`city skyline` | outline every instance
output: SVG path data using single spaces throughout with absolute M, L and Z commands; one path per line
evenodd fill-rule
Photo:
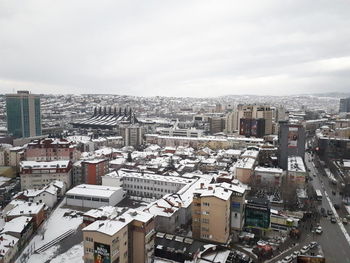
M 312 2 L 290 1 L 281 4 L 277 1 L 253 2 L 249 5 L 239 2 L 223 1 L 219 6 L 207 1 L 197 1 L 178 3 L 152 1 L 145 3 L 102 1 L 99 5 L 84 1 L 55 3 L 43 1 L 29 1 L 25 4 L 13 1 L 1 3 L 0 56 L 0 93 L 11 93 L 15 90 L 27 89 L 37 94 L 71 94 L 102 93 L 147 96 L 205 97 L 233 94 L 284 95 L 323 92 L 346 92 L 349 85 L 350 52 L 348 45 L 349 12 L 350 7 L 345 1 L 319 2 L 316 7 Z

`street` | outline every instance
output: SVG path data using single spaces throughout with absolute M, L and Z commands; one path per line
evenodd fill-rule
M 350 243 L 349 234 L 350 230 L 349 225 L 343 226 L 341 220 L 338 215 L 338 211 L 335 210 L 332 204 L 332 208 L 329 203 L 341 205 L 341 197 L 338 191 L 334 185 L 330 183 L 327 177 L 321 174 L 325 171 L 318 170 L 322 167 L 315 168 L 311 155 L 312 154 L 306 153 L 305 160 L 306 165 L 310 171 L 310 176 L 314 179 L 310 182 L 315 189 L 320 189 L 323 195 L 322 204 L 319 202 L 319 210 L 322 206 L 326 211 L 331 209 L 337 219 L 337 223 L 330 223 L 330 217 L 322 217 L 321 215 L 320 224 L 324 230 L 322 235 L 313 234 L 314 240 L 318 242 L 322 247 L 327 262 L 334 263 L 340 262 L 345 263 L 350 262 Z M 335 196 L 331 191 L 336 192 Z M 343 212 L 341 216 L 346 216 Z M 312 176 L 316 173 L 316 177 Z

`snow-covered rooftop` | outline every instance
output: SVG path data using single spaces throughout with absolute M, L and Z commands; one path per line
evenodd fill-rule
M 68 191 L 67 190 L 66 195 L 85 196 L 97 197 L 108 198 L 112 196 L 115 192 L 120 190 L 122 188 L 120 187 L 105 186 L 99 185 L 82 184 L 77 186 L 76 186 Z

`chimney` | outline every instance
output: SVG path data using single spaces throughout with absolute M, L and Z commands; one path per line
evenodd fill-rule
M 209 190 L 213 190 L 213 187 L 209 186 L 208 189 Z
M 201 183 L 200 185 L 200 189 L 203 189 L 204 187 L 204 183 Z

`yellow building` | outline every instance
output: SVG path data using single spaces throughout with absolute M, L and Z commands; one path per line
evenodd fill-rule
M 114 219 L 96 221 L 87 226 L 83 229 L 84 249 L 84 263 L 105 262 L 118 262 L 122 263 L 131 262 L 138 262 L 142 263 L 146 262 L 150 262 L 154 252 L 154 224 L 153 215 L 148 213 L 130 209 L 120 216 Z
M 219 243 L 227 243 L 230 235 L 230 205 L 231 191 L 228 190 L 221 187 L 209 186 L 207 189 L 197 189 L 194 193 L 192 208 L 192 228 L 193 238 L 201 239 Z

